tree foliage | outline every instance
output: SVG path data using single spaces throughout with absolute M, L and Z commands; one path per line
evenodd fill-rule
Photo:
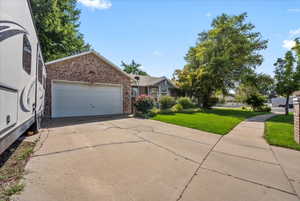
M 83 36 L 79 31 L 79 25 L 80 11 L 76 7 L 76 0 L 31 0 L 32 7 L 34 20 L 37 28 L 38 34 L 39 39 L 41 44 L 41 47 L 45 61 L 49 61 L 82 52 L 90 49 L 90 45 L 85 43 Z
M 235 83 L 241 80 L 242 75 L 249 71 L 254 69 L 263 62 L 263 56 L 259 54 L 259 50 L 265 49 L 267 44 L 266 40 L 261 39 L 261 33 L 253 31 L 254 25 L 245 21 L 247 17 L 246 13 L 243 14 L 235 16 L 231 16 L 224 14 L 214 19 L 211 25 L 212 28 L 208 31 L 204 31 L 198 35 L 198 40 L 195 46 L 190 48 L 185 58 L 187 63 L 183 69 L 175 72 L 177 82 L 179 86 L 186 90 L 192 96 L 196 97 L 203 107 L 208 107 L 210 98 L 213 96 L 216 91 L 221 90 L 225 95 L 231 89 L 235 87 Z
M 123 66 L 123 71 L 124 71 L 129 74 L 140 75 L 146 75 L 148 74 L 140 69 L 140 67 L 143 65 L 136 63 L 133 59 L 130 64 L 126 64 L 126 63 L 122 61 L 121 64 L 122 68 Z
M 299 89 L 300 85 L 300 71 L 299 58 L 297 59 L 294 55 L 292 51 L 287 51 L 284 58 L 278 58 L 275 64 L 274 63 L 275 69 L 276 91 L 278 95 L 284 96 L 286 99 L 286 104 L 285 111 L 286 115 L 288 114 L 288 110 L 289 98 L 292 94 L 295 91 Z
M 247 73 L 243 76 L 239 85 L 237 88 L 236 93 L 236 99 L 239 101 L 244 102 L 252 95 L 256 94 L 261 95 L 269 99 L 275 97 L 275 89 L 274 80 L 270 75 L 264 74 L 262 73 L 258 74 L 253 71 Z
M 294 48 L 293 46 L 293 49 L 296 53 L 299 59 L 300 57 L 300 38 L 296 38 L 295 40 L 296 44 Z M 299 63 L 299 60 L 298 61 Z
M 246 104 L 251 106 L 254 112 L 255 111 L 259 111 L 263 110 L 261 108 L 263 107 L 266 100 L 267 99 L 263 96 L 257 93 L 253 93 L 249 95 L 245 100 L 245 102 Z

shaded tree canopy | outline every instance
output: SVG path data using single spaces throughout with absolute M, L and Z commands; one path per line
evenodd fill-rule
M 286 98 L 286 107 L 285 111 L 286 115 L 288 114 L 288 110 L 289 98 L 292 94 L 295 91 L 300 89 L 300 72 L 299 57 L 295 56 L 292 51 L 287 51 L 284 58 L 278 58 L 275 64 L 274 63 L 275 68 L 275 72 L 274 70 L 275 75 L 276 87 L 275 89 L 278 95 L 280 95 Z
M 198 102 L 202 104 L 203 107 L 207 107 L 209 100 L 217 90 L 221 90 L 226 94 L 229 90 L 234 88 L 236 83 L 240 81 L 242 76 L 250 70 L 254 70 L 259 65 L 263 62 L 263 58 L 259 51 L 265 49 L 267 46 L 267 41 L 262 39 L 261 34 L 252 30 L 256 27 L 253 24 L 246 22 L 247 14 L 243 13 L 244 14 L 231 16 L 224 14 L 215 18 L 212 22 L 210 30 L 202 32 L 198 36 L 198 40 L 195 46 L 190 48 L 185 58 L 187 63 L 183 69 L 175 72 L 176 78 L 180 87 L 187 88 L 191 95 L 198 98 Z
M 124 71 L 129 74 L 142 75 L 146 75 L 148 74 L 140 69 L 142 65 L 137 63 L 133 60 L 132 60 L 130 64 L 126 64 L 125 62 L 121 61 L 121 66 L 123 67 L 123 71 Z
M 37 28 L 38 34 L 39 39 L 41 44 L 41 47 L 45 61 L 49 61 L 82 52 L 90 49 L 90 45 L 85 43 L 83 36 L 79 31 L 79 26 L 80 10 L 76 8 L 76 0 L 31 0 L 32 7 L 34 20 Z

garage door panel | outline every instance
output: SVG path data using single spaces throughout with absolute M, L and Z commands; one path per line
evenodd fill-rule
M 80 116 L 104 115 L 115 114 L 119 114 L 123 113 L 122 100 L 122 92 L 121 87 L 117 86 L 113 86 L 93 85 L 93 86 L 81 84 L 65 83 L 53 82 L 52 115 L 54 117 Z

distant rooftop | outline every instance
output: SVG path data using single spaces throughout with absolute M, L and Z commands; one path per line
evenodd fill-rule
M 168 78 L 164 77 L 154 77 L 146 75 L 147 76 L 139 75 L 129 74 L 130 77 L 135 80 L 135 77 L 139 77 L 138 85 L 141 86 L 152 86 Z M 138 84 L 136 83 L 132 85 L 136 86 Z

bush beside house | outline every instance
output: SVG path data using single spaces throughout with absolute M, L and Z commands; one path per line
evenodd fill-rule
M 177 103 L 181 105 L 183 108 L 184 109 L 192 108 L 196 106 L 192 103 L 192 102 L 190 98 L 186 97 L 180 97 L 179 99 L 178 97 Z
M 134 105 L 136 107 L 137 111 L 142 112 L 140 113 L 145 114 L 147 113 L 152 109 L 154 105 L 154 101 L 152 97 L 145 95 L 141 95 L 137 97 L 135 102 Z
M 175 105 L 176 103 L 175 99 L 173 97 L 169 96 L 162 96 L 159 100 L 160 108 L 163 109 L 168 109 Z

